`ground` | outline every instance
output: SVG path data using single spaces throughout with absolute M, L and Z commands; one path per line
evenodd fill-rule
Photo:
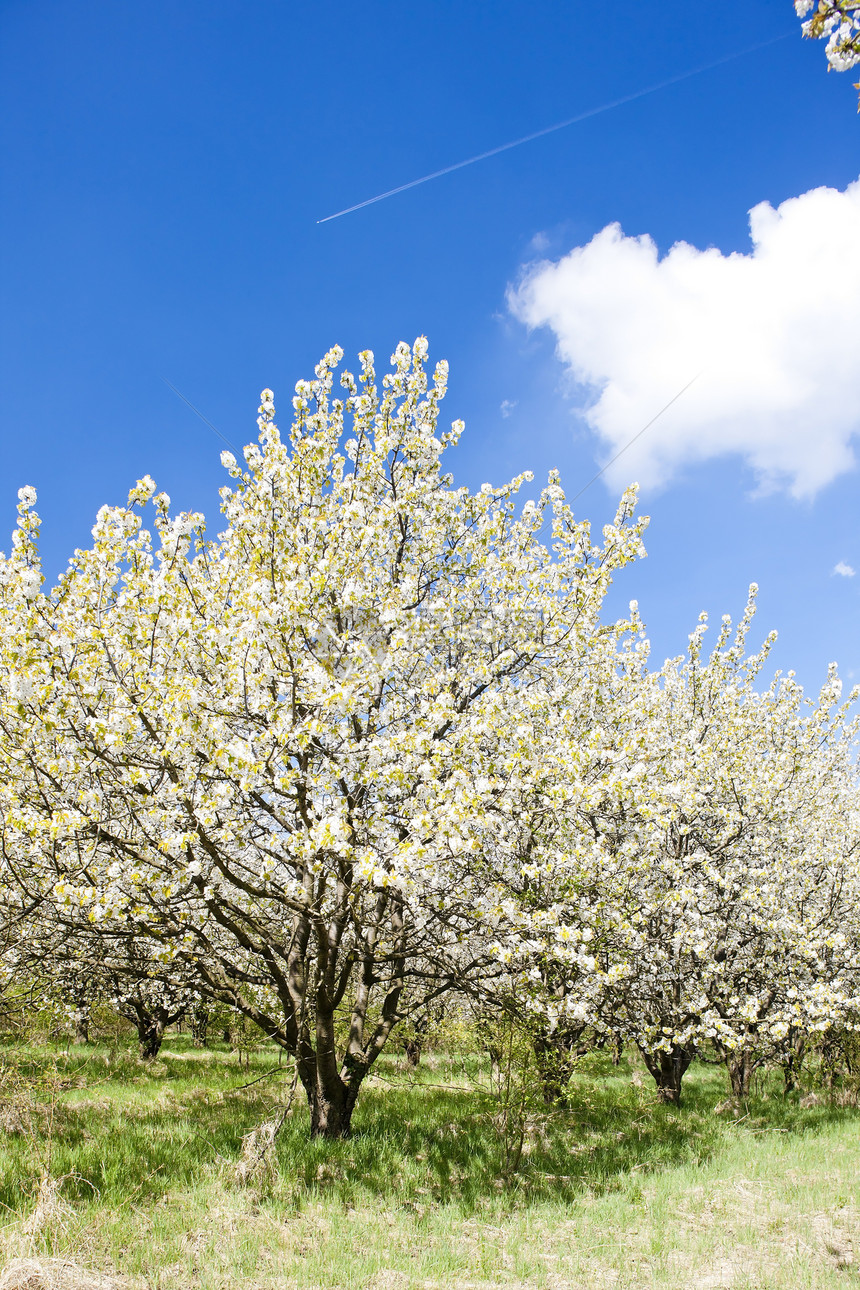
M 347 1290 L 490 1290 L 495 1287 L 644 1287 L 821 1290 L 860 1283 L 860 1110 L 820 1102 L 808 1107 L 780 1095 L 778 1081 L 764 1082 L 744 1106 L 727 1106 L 724 1073 L 714 1066 L 694 1065 L 685 1081 L 685 1104 L 679 1109 L 657 1105 L 645 1068 L 631 1056 L 616 1068 L 600 1053 L 582 1064 L 568 1110 L 545 1113 L 532 1102 L 520 1167 L 503 1178 L 518 1117 L 500 1118 L 479 1056 L 431 1053 L 413 1075 L 395 1055 L 385 1058 L 361 1095 L 351 1141 L 309 1142 L 306 1110 L 297 1097 L 269 1153 L 267 1142 L 288 1095 L 292 1072 L 268 1049 L 247 1055 L 191 1048 L 185 1036 L 171 1036 L 157 1062 L 145 1068 L 123 1044 L 69 1050 L 7 1044 L 0 1055 L 0 1198 L 6 1217 L 0 1236 L 0 1290 L 217 1290 L 281 1290 L 327 1286 Z

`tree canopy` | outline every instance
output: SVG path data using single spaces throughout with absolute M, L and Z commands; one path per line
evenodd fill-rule
M 605 596 L 614 574 L 644 552 L 631 489 L 598 540 L 572 512 L 554 473 L 537 501 L 516 501 L 527 475 L 501 487 L 455 488 L 442 459 L 463 428 L 437 431 L 447 367 L 427 379 L 425 340 L 399 345 L 380 383 L 369 351 L 332 393 L 342 352 L 334 348 L 295 392 L 292 430 L 282 439 L 270 390 L 262 393 L 258 441 L 245 449 L 244 467 L 225 452 L 224 531 L 210 538 L 200 514 L 171 515 L 169 499 L 146 476 L 120 505 L 100 509 L 89 549 L 76 551 L 57 587 L 43 591 L 34 490 L 22 488 L 12 552 L 0 562 L 0 787 L 5 973 L 36 958 L 79 1012 L 98 981 L 155 1052 L 165 1025 L 201 997 L 235 1008 L 295 1058 L 316 1134 L 346 1135 L 361 1085 L 396 1027 L 449 991 L 528 1022 L 539 1053 L 569 1052 L 587 1029 L 595 1042 L 635 1041 L 665 1098 L 677 1101 L 684 1068 L 704 1045 L 721 1053 L 741 1083 L 760 1060 L 782 1061 L 795 1033 L 821 1032 L 857 1017 L 860 945 L 854 733 L 834 670 L 811 704 L 790 674 L 757 689 L 771 643 L 748 653 L 755 592 L 736 632 L 726 618 L 711 654 L 703 654 L 704 620 L 691 635 L 688 654 L 653 670 L 636 604 L 617 622 L 604 619 Z

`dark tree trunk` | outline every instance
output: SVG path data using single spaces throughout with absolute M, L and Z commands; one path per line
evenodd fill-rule
M 86 1045 L 90 1043 L 89 1026 L 90 1021 L 89 1012 L 89 1008 L 79 1008 L 75 1010 L 74 1019 L 74 1043 L 80 1045 Z
M 395 1024 L 405 1019 L 399 1009 L 405 975 L 403 907 L 401 899 L 388 891 L 379 894 L 360 955 L 352 949 L 340 956 L 341 936 L 353 917 L 350 892 L 351 871 L 347 865 L 342 872 L 341 904 L 327 923 L 305 913 L 297 914 L 292 925 L 292 939 L 279 991 L 282 1014 L 278 1021 L 247 997 L 227 966 L 216 963 L 212 970 L 201 963 L 201 972 L 209 994 L 251 1021 L 295 1059 L 298 1077 L 309 1103 L 311 1136 L 342 1140 L 350 1135 L 351 1120 L 363 1080 L 388 1041 Z M 345 1053 L 339 1022 L 344 1012 L 343 997 L 351 986 L 354 992 Z M 368 1009 L 374 989 L 380 984 L 380 971 L 385 991 L 368 1033 Z M 391 923 L 385 941 L 378 946 L 378 932 L 387 919 Z M 313 958 L 308 948 L 312 933 L 317 941 L 318 957 Z
M 210 1019 L 210 1010 L 202 1004 L 197 1004 L 190 1013 L 190 1024 L 194 1047 L 203 1048 L 207 1047 L 208 1033 L 208 1027 Z
M 346 1086 L 338 1090 L 326 1089 L 316 1086 L 311 1101 L 311 1136 L 332 1139 L 344 1139 L 350 1136 L 352 1114 L 356 1100 L 355 1096 L 350 1097 Z
M 796 1033 L 792 1027 L 784 1043 L 782 1064 L 784 1076 L 784 1093 L 787 1097 L 795 1089 L 803 1064 L 806 1044 L 804 1035 L 800 1032 Z
M 586 1027 L 581 1026 L 570 1029 L 558 1028 L 550 1034 L 536 1034 L 533 1044 L 538 1071 L 542 1085 L 544 1102 L 549 1105 L 566 1103 L 569 1083 L 575 1071 L 578 1062 L 588 1051 L 587 1046 L 578 1044 Z
M 660 1101 L 679 1107 L 681 1100 L 681 1085 L 683 1077 L 692 1060 L 693 1052 L 679 1045 L 673 1045 L 670 1050 L 649 1051 L 639 1045 L 641 1054 L 648 1070 L 654 1079 L 657 1086 L 657 1093 Z
M 308 1099 L 311 1115 L 311 1136 L 332 1139 L 344 1139 L 350 1136 L 351 1120 L 363 1077 L 356 1072 L 347 1081 L 336 1071 L 333 1076 L 324 1070 L 324 1065 L 310 1058 L 299 1062 L 301 1081 Z
M 411 1032 L 404 1043 L 404 1049 L 408 1064 L 411 1069 L 417 1068 L 420 1062 L 424 1041 L 429 1030 L 430 1022 L 429 1015 L 420 1015 L 411 1023 Z
M 411 1070 L 418 1067 L 420 1062 L 422 1047 L 421 1038 L 415 1037 L 406 1040 L 404 1047 L 407 1063 Z
M 732 1095 L 740 1099 L 745 1099 L 749 1096 L 752 1077 L 756 1068 L 756 1064 L 749 1049 L 745 1049 L 727 1054 L 726 1063 L 729 1076 Z
M 534 1041 L 534 1049 L 538 1073 L 541 1081 L 543 1100 L 547 1105 L 562 1104 L 566 1101 L 567 1086 L 575 1061 L 543 1036 L 537 1036 Z
M 138 1025 L 140 1056 L 143 1061 L 152 1061 L 157 1057 L 163 1040 L 165 1025 L 163 1018 L 159 1016 L 154 1017 L 150 1016 L 145 1021 L 141 1021 Z

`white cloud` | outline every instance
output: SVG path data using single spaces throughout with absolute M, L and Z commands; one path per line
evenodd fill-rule
M 500 411 L 503 418 L 509 418 L 517 405 L 517 400 L 512 401 L 505 398 L 500 405 Z
M 651 237 L 626 237 L 615 223 L 556 262 L 544 261 L 527 269 L 518 287 L 509 292 L 509 307 L 530 327 L 549 326 L 556 335 L 558 354 L 580 386 L 586 420 L 606 444 L 605 460 L 614 456 L 698 372 L 700 377 L 606 473 L 607 481 L 616 488 L 635 478 L 648 486 L 666 482 L 682 465 L 736 452 L 748 461 L 765 489 L 784 487 L 796 496 L 809 496 L 855 464 L 850 439 L 860 428 L 860 179 L 842 192 L 822 187 L 787 200 L 775 209 L 765 201 L 750 211 L 752 252 L 727 254 L 678 242 L 661 261 Z
M 854 568 L 845 562 L 840 560 L 834 567 L 831 576 L 836 575 L 849 578 L 856 576 Z

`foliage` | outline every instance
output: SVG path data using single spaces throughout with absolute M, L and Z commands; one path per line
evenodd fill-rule
M 814 0 L 795 0 L 795 8 L 799 17 L 806 19 L 803 24 L 804 35 L 810 38 L 827 40 L 826 53 L 830 69 L 844 71 L 860 63 L 860 0 L 818 0 L 817 6 Z M 860 83 L 854 87 L 860 89 Z

